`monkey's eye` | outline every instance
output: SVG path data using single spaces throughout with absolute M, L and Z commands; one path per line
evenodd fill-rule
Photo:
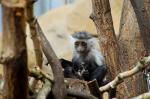
M 79 44 L 79 42 L 75 42 L 75 46 L 78 46 Z
M 87 43 L 85 42 L 81 42 L 82 47 L 83 46 L 87 46 Z

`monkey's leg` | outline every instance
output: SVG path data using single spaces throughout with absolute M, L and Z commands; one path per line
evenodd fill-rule
M 107 70 L 105 66 L 100 66 L 98 67 L 93 71 L 90 73 L 90 80 L 96 79 L 98 83 L 99 86 L 101 86 L 103 82 L 104 77 L 106 76 Z

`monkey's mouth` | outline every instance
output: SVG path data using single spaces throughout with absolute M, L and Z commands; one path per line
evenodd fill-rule
M 88 53 L 88 51 L 82 50 L 80 50 L 76 51 L 80 54 L 84 54 Z
M 79 50 L 76 52 L 80 53 L 84 53 L 86 51 L 82 50 Z

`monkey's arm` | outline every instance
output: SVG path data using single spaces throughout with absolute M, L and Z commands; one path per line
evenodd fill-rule
M 78 71 L 80 68 L 80 64 L 78 59 L 74 57 L 72 60 L 73 67 L 76 72 L 78 72 Z
M 60 59 L 59 60 L 63 68 L 68 67 L 73 67 L 73 65 L 71 61 L 66 60 L 62 58 Z
M 107 73 L 107 68 L 104 62 L 104 59 L 102 55 L 97 52 L 98 53 L 94 55 L 92 59 L 93 59 L 93 60 L 90 66 L 91 67 L 91 71 L 90 76 L 91 74 L 90 79 L 91 80 L 95 79 L 99 82 L 98 83 L 100 87 L 103 83 L 103 80 L 105 77 Z

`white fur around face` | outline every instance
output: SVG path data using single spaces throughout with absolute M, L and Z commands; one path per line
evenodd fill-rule
M 100 51 L 96 50 L 93 50 L 93 53 L 95 57 L 95 62 L 99 65 L 97 66 L 102 66 L 104 63 L 104 58 Z
M 85 60 L 90 60 L 88 61 L 93 60 L 97 63 L 98 66 L 102 66 L 104 63 L 104 58 L 100 51 L 98 49 L 98 42 L 96 38 L 91 38 L 93 39 L 90 39 L 86 41 L 89 49 L 90 49 L 90 52 L 86 55 Z M 70 40 L 72 44 L 72 48 L 74 49 L 73 52 L 73 57 L 77 58 L 81 58 L 82 57 L 79 53 L 75 51 L 74 46 L 74 42 L 75 42 L 79 39 L 76 39 L 72 37 L 70 37 Z
M 88 43 L 88 47 L 91 48 L 98 49 L 99 45 L 98 44 L 98 40 L 97 39 L 93 37 L 93 38 L 90 39 L 85 41 Z M 71 43 L 73 50 L 74 48 L 74 43 L 78 40 L 80 40 L 72 37 L 73 36 L 69 36 L 68 39 L 69 42 L 70 40 L 70 45 Z
M 87 42 L 89 46 L 89 48 L 96 49 L 96 45 L 97 47 L 96 43 L 96 41 L 97 43 L 96 38 L 92 38 L 92 39 L 87 40 Z

